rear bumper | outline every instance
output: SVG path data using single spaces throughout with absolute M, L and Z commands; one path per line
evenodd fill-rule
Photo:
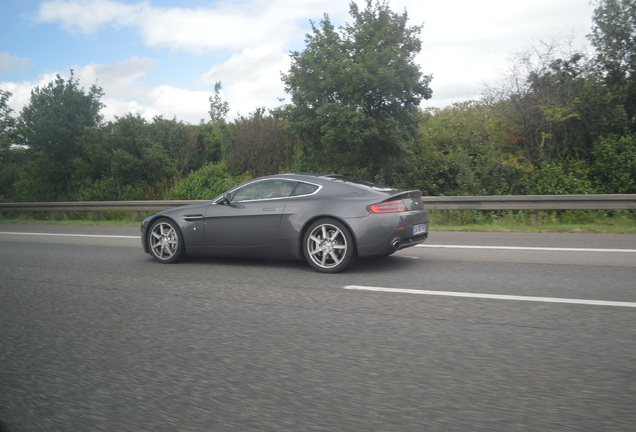
M 398 242 L 400 243 L 397 246 L 396 250 L 399 250 L 414 246 L 422 243 L 426 240 L 428 236 L 428 232 L 424 233 L 424 234 L 412 237 L 407 238 Z
M 363 218 L 346 221 L 351 225 L 356 236 L 357 249 L 359 257 L 369 257 L 390 255 L 398 250 L 414 246 L 422 243 L 428 238 L 428 228 L 429 220 L 427 211 L 417 211 L 383 215 L 373 215 Z M 414 234 L 413 227 L 417 225 L 425 225 L 425 231 Z

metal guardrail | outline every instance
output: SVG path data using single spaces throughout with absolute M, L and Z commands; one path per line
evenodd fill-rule
M 30 202 L 8 203 L 0 203 L 0 211 L 58 211 L 62 212 L 67 211 L 157 211 L 194 203 L 204 202 L 205 200 L 147 200 L 143 201 L 89 201 L 67 202 Z
M 427 208 L 433 210 L 603 210 L 636 209 L 636 194 L 626 194 L 606 195 L 597 194 L 593 195 L 538 195 L 512 196 L 490 196 L 422 197 Z
M 421 197 L 427 209 L 432 210 L 596 210 L 603 209 L 614 210 L 625 209 L 636 210 L 636 194 L 617 194 L 615 195 L 536 195 L 514 196 L 468 196 L 442 197 L 427 196 Z M 74 202 L 40 202 L 0 203 L 0 212 L 13 211 L 90 211 L 94 212 L 107 211 L 158 211 L 189 204 L 204 202 L 206 200 L 190 200 L 148 201 L 96 201 Z

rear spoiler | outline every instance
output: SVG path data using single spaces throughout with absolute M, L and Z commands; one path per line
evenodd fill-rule
M 422 191 L 418 190 L 413 190 L 409 191 L 402 191 L 393 195 L 386 199 L 386 201 L 403 199 L 405 198 L 409 198 L 414 200 L 418 200 L 420 199 L 422 195 Z

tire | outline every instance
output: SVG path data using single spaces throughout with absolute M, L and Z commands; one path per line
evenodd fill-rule
M 312 268 L 319 272 L 326 273 L 336 273 L 342 271 L 351 265 L 355 261 L 356 257 L 355 242 L 348 228 L 342 223 L 334 219 L 320 219 L 309 226 L 305 233 L 303 240 L 303 250 L 305 258 Z
M 152 223 L 148 233 L 148 241 L 150 252 L 154 259 L 161 263 L 172 263 L 176 262 L 182 258 L 184 249 L 183 239 L 179 229 L 174 221 L 163 218 Z

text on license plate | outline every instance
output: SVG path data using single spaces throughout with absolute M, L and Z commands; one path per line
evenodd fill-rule
M 427 232 L 428 224 L 417 224 L 419 225 L 414 225 L 412 231 L 413 235 L 416 235 L 421 234 Z

